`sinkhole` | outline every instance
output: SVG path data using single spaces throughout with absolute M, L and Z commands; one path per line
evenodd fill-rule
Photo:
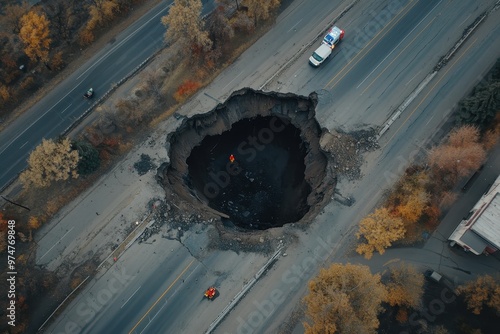
M 262 92 L 246 88 L 233 93 L 223 104 L 210 111 L 184 120 L 177 130 L 168 136 L 169 163 L 164 164 L 158 171 L 159 182 L 171 193 L 199 208 L 204 207 L 220 216 L 225 226 L 235 226 L 246 229 L 262 230 L 300 221 L 312 214 L 326 196 L 330 196 L 334 187 L 335 179 L 326 156 L 319 143 L 323 132 L 315 118 L 316 95 L 312 93 L 309 97 L 292 94 Z

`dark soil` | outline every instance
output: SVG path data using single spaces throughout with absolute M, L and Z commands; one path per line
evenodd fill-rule
M 234 124 L 230 130 L 219 135 L 206 137 L 199 146 L 195 147 L 187 161 L 189 168 L 189 178 L 192 182 L 192 186 L 209 198 L 209 206 L 230 216 L 231 221 L 241 227 L 263 229 L 280 226 L 300 220 L 309 209 L 306 199 L 311 190 L 309 184 L 304 180 L 306 145 L 300 138 L 300 130 L 290 124 L 288 120 L 270 117 L 257 117 L 242 120 Z M 230 162 L 230 156 L 234 157 L 234 161 Z

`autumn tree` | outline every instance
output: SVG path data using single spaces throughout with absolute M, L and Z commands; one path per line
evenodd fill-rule
M 304 324 L 306 334 L 325 333 L 337 333 L 348 334 L 375 333 L 379 325 L 378 316 L 382 309 L 381 302 L 386 298 L 386 290 L 380 281 L 381 277 L 377 274 L 373 275 L 367 266 L 347 264 L 345 265 L 336 263 L 328 268 L 323 268 L 317 276 L 308 283 L 309 293 L 304 299 L 306 306 L 306 315 L 309 321 Z
M 164 39 L 178 41 L 185 46 L 190 47 L 192 51 L 199 50 L 206 52 L 211 49 L 213 43 L 212 42 L 209 37 L 208 32 L 203 30 L 204 24 L 203 20 L 201 18 L 202 5 L 201 0 L 175 0 L 167 15 L 162 17 L 161 22 L 168 28 Z
M 28 168 L 20 175 L 20 179 L 26 189 L 32 185 L 39 188 L 49 186 L 53 181 L 66 180 L 71 177 L 76 179 L 78 176 L 76 169 L 78 164 L 79 158 L 78 152 L 71 147 L 71 141 L 67 138 L 57 141 L 43 139 L 41 144 L 32 151 L 28 159 Z
M 269 18 L 272 11 L 280 6 L 281 0 L 242 0 L 242 5 L 248 9 L 247 13 L 248 17 L 253 18 L 255 27 L 259 20 L 265 20 Z
M 387 297 L 386 301 L 392 306 L 397 306 L 417 309 L 416 308 L 420 305 L 423 293 L 424 277 L 421 273 L 417 271 L 415 267 L 411 265 L 402 263 L 398 266 L 394 266 L 390 270 L 388 283 L 386 284 L 387 292 Z
M 48 60 L 49 49 L 51 41 L 49 37 L 50 33 L 49 26 L 49 22 L 44 13 L 38 15 L 35 11 L 31 11 L 21 17 L 20 21 L 22 26 L 18 35 L 25 45 L 24 51 L 31 60 L 36 61 L 40 60 L 44 61 Z
M 89 22 L 93 22 L 94 27 L 101 25 L 106 22 L 113 20 L 116 16 L 120 9 L 118 1 L 114 0 L 92 0 L 92 4 L 89 8 L 90 19 Z
M 406 198 L 397 208 L 398 215 L 406 221 L 410 223 L 414 223 L 418 221 L 427 207 L 430 196 L 425 190 L 421 188 L 417 188 L 408 196 Z
M 37 230 L 41 225 L 41 223 L 38 217 L 34 216 L 31 216 L 28 221 L 29 235 L 29 241 L 32 241 L 32 232 L 33 230 Z
M 80 33 L 80 42 L 85 45 L 86 44 L 90 44 L 95 39 L 94 32 L 97 28 L 102 26 L 106 23 L 113 20 L 116 16 L 120 9 L 119 2 L 116 0 L 92 0 L 91 4 L 88 8 L 90 18 L 89 18 L 85 27 Z
M 484 306 L 488 306 L 498 313 L 500 313 L 500 282 L 490 275 L 478 276 L 475 280 L 462 285 L 457 288 L 458 293 L 464 297 L 468 309 L 472 311 L 473 314 L 479 315 L 481 312 Z
M 447 141 L 431 150 L 428 157 L 429 164 L 437 177 L 443 178 L 451 183 L 455 183 L 459 179 L 469 175 L 480 167 L 486 158 L 486 153 L 479 141 L 480 138 L 478 129 L 474 126 L 466 125 L 452 131 Z
M 371 258 L 374 251 L 378 251 L 381 255 L 385 252 L 385 248 L 390 247 L 394 241 L 402 239 L 405 234 L 405 228 L 401 218 L 392 216 L 387 208 L 381 208 L 361 220 L 357 234 L 357 238 L 363 240 L 363 242 L 359 244 L 356 250 L 359 254 L 364 254 L 367 259 Z

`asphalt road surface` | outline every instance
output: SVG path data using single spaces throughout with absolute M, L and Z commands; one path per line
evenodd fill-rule
M 54 138 L 58 136 L 115 84 L 125 77 L 150 56 L 164 46 L 165 27 L 160 22 L 161 17 L 167 14 L 172 1 L 163 1 L 158 6 L 122 32 L 111 42 L 77 71 L 67 78 L 37 104 L 26 112 L 0 133 L 0 190 L 22 171 L 27 165 L 27 158 L 32 150 L 41 142 L 42 138 Z M 204 3 L 203 14 L 213 10 L 213 1 L 201 1 Z M 83 95 L 91 86 L 95 93 L 93 99 L 85 99 Z
M 335 24 L 346 30 L 345 39 L 334 52 L 335 56 L 317 69 L 307 66 L 307 59 L 321 41 L 307 47 L 312 38 L 325 31 L 333 19 L 347 6 L 347 2 L 320 0 L 313 3 L 296 0 L 281 14 L 272 30 L 247 51 L 209 86 L 178 112 L 187 115 L 208 110 L 234 90 L 246 86 L 260 88 L 283 64 L 288 63 L 286 69 L 268 83 L 266 89 L 307 94 L 313 91 L 321 92 L 317 115 L 321 125 L 331 129 L 350 131 L 382 126 L 392 112 L 415 88 L 460 37 L 463 31 L 482 12 L 496 2 L 404 0 L 369 3 L 359 2 Z M 215 333 L 276 333 L 286 321 L 305 291 L 306 283 L 321 266 L 332 261 L 344 262 L 357 260 L 344 255 L 355 240 L 355 224 L 376 205 L 385 189 L 391 186 L 415 155 L 425 149 L 429 140 L 444 123 L 458 100 L 474 86 L 497 59 L 500 49 L 499 14 L 497 10 L 489 17 L 420 94 L 380 140 L 381 149 L 365 155 L 362 179 L 355 181 L 341 180 L 337 187 L 341 194 L 355 199 L 355 205 L 346 208 L 333 200 L 293 245 L 285 249 L 286 253 L 254 287 L 216 329 Z M 106 333 L 111 331 L 125 333 L 203 333 L 216 317 L 267 260 L 261 254 L 208 250 L 206 237 L 213 229 L 207 226 L 186 232 L 181 242 L 160 237 L 150 244 L 134 244 L 117 263 L 95 278 L 46 332 L 67 332 Z M 431 269 L 441 263 L 440 272 L 450 276 L 455 276 L 454 267 L 438 254 L 433 259 L 426 251 L 419 256 L 415 249 L 410 258 Z M 47 250 L 58 237 L 64 250 L 71 246 L 71 240 L 62 240 L 62 235 L 76 222 L 62 217 L 58 223 L 58 234 L 49 232 L 37 243 Z M 462 261 L 462 270 L 473 265 L 475 273 L 498 272 L 499 266 L 495 259 L 471 257 Z M 216 285 L 222 293 L 213 301 L 202 300 L 203 291 L 210 285 Z M 84 198 L 79 205 L 89 205 L 89 212 L 92 205 Z M 446 247 L 446 240 L 440 240 L 439 247 Z M 167 128 L 173 128 L 176 120 L 171 120 Z M 157 136 L 160 142 L 165 133 Z

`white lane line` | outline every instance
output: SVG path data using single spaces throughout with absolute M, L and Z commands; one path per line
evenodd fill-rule
M 168 303 L 168 299 L 165 299 L 165 301 L 160 309 L 156 313 L 153 317 L 154 318 L 150 318 L 148 323 L 140 333 L 140 334 L 144 333 L 144 332 L 147 328 L 153 321 L 156 317 L 166 305 Z M 198 263 L 198 264 L 191 272 L 183 281 L 188 279 L 195 271 L 200 265 L 200 263 Z M 171 298 L 172 297 L 175 295 L 178 290 L 177 288 L 172 294 Z
M 20 149 L 26 145 L 27 143 L 28 145 L 28 141 L 26 141 L 23 145 L 18 148 Z
M 426 127 L 428 125 L 433 118 L 434 116 L 434 114 L 431 115 L 433 116 L 431 116 L 426 124 Z
M 151 21 L 161 14 L 170 7 L 173 5 L 171 4 L 170 3 L 167 7 L 160 11 L 147 21 L 131 33 L 125 38 L 120 42 L 108 51 L 107 53 L 97 60 L 87 69 L 79 76 L 75 79 L 78 80 L 84 75 L 91 69 L 95 66 L 103 59 L 107 57 L 108 55 L 127 41 L 132 37 L 140 30 Z
M 229 83 L 225 85 L 222 89 L 224 91 L 226 87 L 227 87 L 235 80 L 244 72 L 242 70 L 238 75 L 233 78 Z
M 65 108 L 61 113 L 62 114 L 73 104 L 69 104 L 71 105 L 67 105 L 69 106 Z
M 287 31 L 287 33 L 294 29 L 303 19 L 301 19 Z
M 98 62 L 104 58 L 111 52 L 134 35 L 137 31 L 141 29 L 148 23 L 159 15 L 165 10 L 169 8 L 173 4 L 170 4 L 164 9 L 158 13 L 153 17 L 147 21 L 133 32 L 126 38 L 109 51 L 106 54 L 93 64 L 77 78 L 77 80 L 93 67 L 97 65 Z M 44 116 L 51 110 L 60 102 L 76 89 L 75 87 L 65 95 L 50 108 L 38 118 L 29 126 L 23 131 L 14 138 L 9 143 L 0 153 L 1 154 L 16 140 L 29 129 Z
M 126 304 L 137 292 L 141 287 L 140 285 L 135 291 L 125 302 L 121 307 L 122 309 Z
M 58 242 L 53 245 L 50 249 L 41 256 L 39 260 L 40 260 L 44 257 L 57 245 L 61 242 L 61 240 L 75 227 L 73 227 L 65 233 L 58 241 Z
M 412 81 L 413 81 L 416 76 L 422 71 L 420 70 L 404 85 L 406 86 Z
M 27 131 L 36 123 L 43 117 L 51 110 L 63 99 L 73 91 L 75 89 L 73 89 L 56 103 L 33 122 L 20 133 L 14 138 L 9 142 L 9 143 L 0 153 L 1 154 L 16 140 Z
M 466 22 L 469 18 L 471 15 L 470 13 L 459 25 L 460 26 Z
M 416 28 L 431 14 L 433 10 L 437 5 L 428 13 L 428 14 L 424 16 L 414 28 L 399 42 L 397 46 L 393 48 L 389 54 L 373 69 L 357 87 L 357 89 L 366 81 L 381 64 L 399 47 L 401 43 L 403 43 Z M 438 4 L 441 2 L 440 0 Z

